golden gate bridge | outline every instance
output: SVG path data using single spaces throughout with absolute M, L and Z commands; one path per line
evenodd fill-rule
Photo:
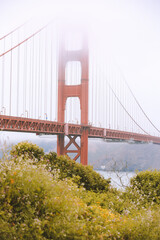
M 101 36 L 94 35 L 94 30 L 88 31 L 87 27 L 79 23 L 66 23 L 55 20 L 38 29 L 34 28 L 32 24 L 25 23 L 4 36 L 0 38 L 0 130 L 6 131 L 27 132 L 39 134 L 50 134 L 57 135 L 57 155 L 74 154 L 74 161 L 80 157 L 82 164 L 88 165 L 88 138 L 101 138 L 106 140 L 119 141 L 127 141 L 142 142 L 160 144 L 159 130 L 146 114 L 127 83 L 123 75 L 104 49 L 104 42 Z M 64 141 L 68 137 L 68 142 Z

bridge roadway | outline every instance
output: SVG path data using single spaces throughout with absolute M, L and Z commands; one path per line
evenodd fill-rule
M 57 135 L 62 134 L 76 136 L 81 136 L 83 129 L 88 129 L 88 137 L 91 138 L 101 138 L 116 141 L 123 141 L 149 143 L 151 142 L 155 144 L 160 144 L 160 137 L 159 137 L 143 134 L 128 132 L 118 130 L 108 129 L 97 127 L 96 127 L 89 125 L 82 125 L 66 123 L 61 123 L 54 121 L 43 120 L 18 117 L 7 116 L 5 115 L 0 115 L 0 131 L 7 131 L 24 132 L 40 134 L 48 134 Z

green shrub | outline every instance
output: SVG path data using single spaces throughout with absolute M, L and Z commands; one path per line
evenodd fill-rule
M 26 141 L 27 142 L 21 142 L 16 145 L 13 146 L 10 152 L 11 156 L 15 158 L 20 157 L 24 158 L 28 157 L 28 158 L 37 160 L 38 161 L 44 157 L 44 150 L 35 144 L 30 143 Z
M 110 239 L 134 240 L 159 240 L 160 232 L 159 224 L 160 224 L 160 213 L 159 209 L 158 212 L 155 210 L 151 211 L 150 209 L 146 209 L 148 210 L 135 211 L 135 213 L 129 216 L 123 216 L 116 214 L 110 214 L 110 218 L 106 216 L 106 220 L 107 228 L 110 227 L 110 229 L 107 229 L 105 237 L 102 239 Z
M 31 160 L 26 158 L 24 162 L 7 161 L 0 165 L 0 235 L 0 240 L 25 239 L 38 239 L 57 239 L 61 240 L 66 239 L 101 239 L 101 234 L 105 234 L 106 230 L 105 225 L 105 218 L 103 217 L 99 208 L 95 206 L 87 206 L 80 197 L 82 192 L 86 190 L 79 188 L 68 179 L 60 180 L 53 178 L 52 174 L 46 170 L 44 165 L 38 164 L 40 165 L 31 164 Z
M 135 177 L 132 178 L 130 182 L 130 186 L 127 191 L 132 193 L 133 192 L 135 196 L 136 197 L 141 201 L 144 203 L 144 202 L 160 204 L 160 171 L 156 170 L 152 171 L 153 170 L 146 170 L 148 171 L 143 171 L 138 173 Z
M 89 166 L 84 166 L 81 164 L 77 163 L 73 160 L 70 159 L 66 156 L 59 156 L 59 157 L 53 152 L 49 152 L 51 153 L 45 155 L 45 159 L 50 163 L 51 170 L 55 169 L 59 170 L 59 175 L 60 179 L 63 179 L 67 177 L 73 178 L 74 182 L 76 182 L 79 186 L 83 185 L 87 190 L 91 190 L 96 192 L 101 191 L 108 191 L 108 190 L 110 186 L 110 179 L 106 179 L 98 173 L 93 170 L 93 167 Z
M 19 158 L 24 160 L 27 158 L 35 160 L 35 162 L 43 161 L 45 159 L 48 169 L 54 170 L 58 170 L 59 172 L 59 179 L 63 179 L 67 177 L 72 178 L 75 183 L 79 186 L 83 185 L 87 190 L 92 190 L 96 192 L 99 191 L 106 191 L 109 189 L 110 185 L 110 181 L 109 179 L 107 180 L 102 177 L 99 173 L 95 172 L 91 166 L 84 166 L 72 160 L 65 156 L 59 156 L 59 158 L 55 152 L 51 152 L 48 154 L 44 154 L 44 153 L 43 149 L 34 144 L 27 142 L 21 142 L 16 145 L 12 147 L 12 149 L 10 153 L 12 157 L 13 158 L 18 160 Z
M 125 193 L 111 188 L 107 192 L 106 184 L 93 170 L 91 167 L 86 167 L 76 163 L 66 157 L 58 157 L 54 152 L 38 158 L 43 161 L 35 161 L 36 157 L 32 154 L 30 159 L 28 154 L 24 153 L 18 156 L 12 155 L 11 161 L 0 162 L 0 240 L 7 240 L 17 239 L 46 240 L 50 239 L 59 240 L 111 240 L 115 239 L 132 240 L 156 240 L 160 239 L 160 217 L 159 194 L 159 171 L 146 171 L 138 174 L 131 181 L 131 186 L 127 188 Z M 86 189 L 90 189 L 93 191 L 87 191 L 80 186 L 86 183 Z M 103 188 L 98 187 L 101 182 Z

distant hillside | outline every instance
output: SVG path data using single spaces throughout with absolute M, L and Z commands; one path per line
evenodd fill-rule
M 126 170 L 130 171 L 150 169 L 160 169 L 160 145 L 148 144 L 139 144 L 117 143 L 111 143 L 96 139 L 89 139 L 89 164 L 93 166 L 95 170 L 96 169 L 100 169 L 105 168 L 105 170 Z M 35 135 L 29 135 L 22 134 L 16 135 L 7 133 L 7 137 L 5 137 L 6 141 L 9 145 L 13 145 L 21 141 L 27 140 L 38 145 L 43 148 L 45 152 L 56 151 L 56 136 L 49 136 L 51 137 L 44 136 L 40 137 Z M 9 139 L 8 137 L 9 134 Z
M 90 141 L 89 146 L 89 163 L 94 166 L 95 169 L 101 169 L 101 166 L 107 170 L 127 170 L 129 171 L 151 169 L 160 169 L 160 145 L 148 144 L 139 144 L 117 143 L 108 143 L 101 141 L 96 141 L 98 142 L 92 141 L 94 142 Z

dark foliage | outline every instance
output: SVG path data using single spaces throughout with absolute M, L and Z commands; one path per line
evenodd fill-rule
M 109 189 L 110 183 L 110 179 L 104 179 L 104 177 L 99 174 L 100 173 L 95 172 L 91 166 L 84 166 L 80 164 L 75 162 L 75 161 L 70 159 L 66 156 L 60 156 L 59 158 L 55 152 L 49 152 L 51 153 L 45 155 L 45 159 L 49 161 L 51 169 L 55 169 L 59 170 L 59 175 L 60 179 L 63 179 L 67 177 L 73 178 L 74 180 L 79 186 L 82 185 L 88 190 L 91 190 L 96 192 L 99 191 L 106 191 Z

